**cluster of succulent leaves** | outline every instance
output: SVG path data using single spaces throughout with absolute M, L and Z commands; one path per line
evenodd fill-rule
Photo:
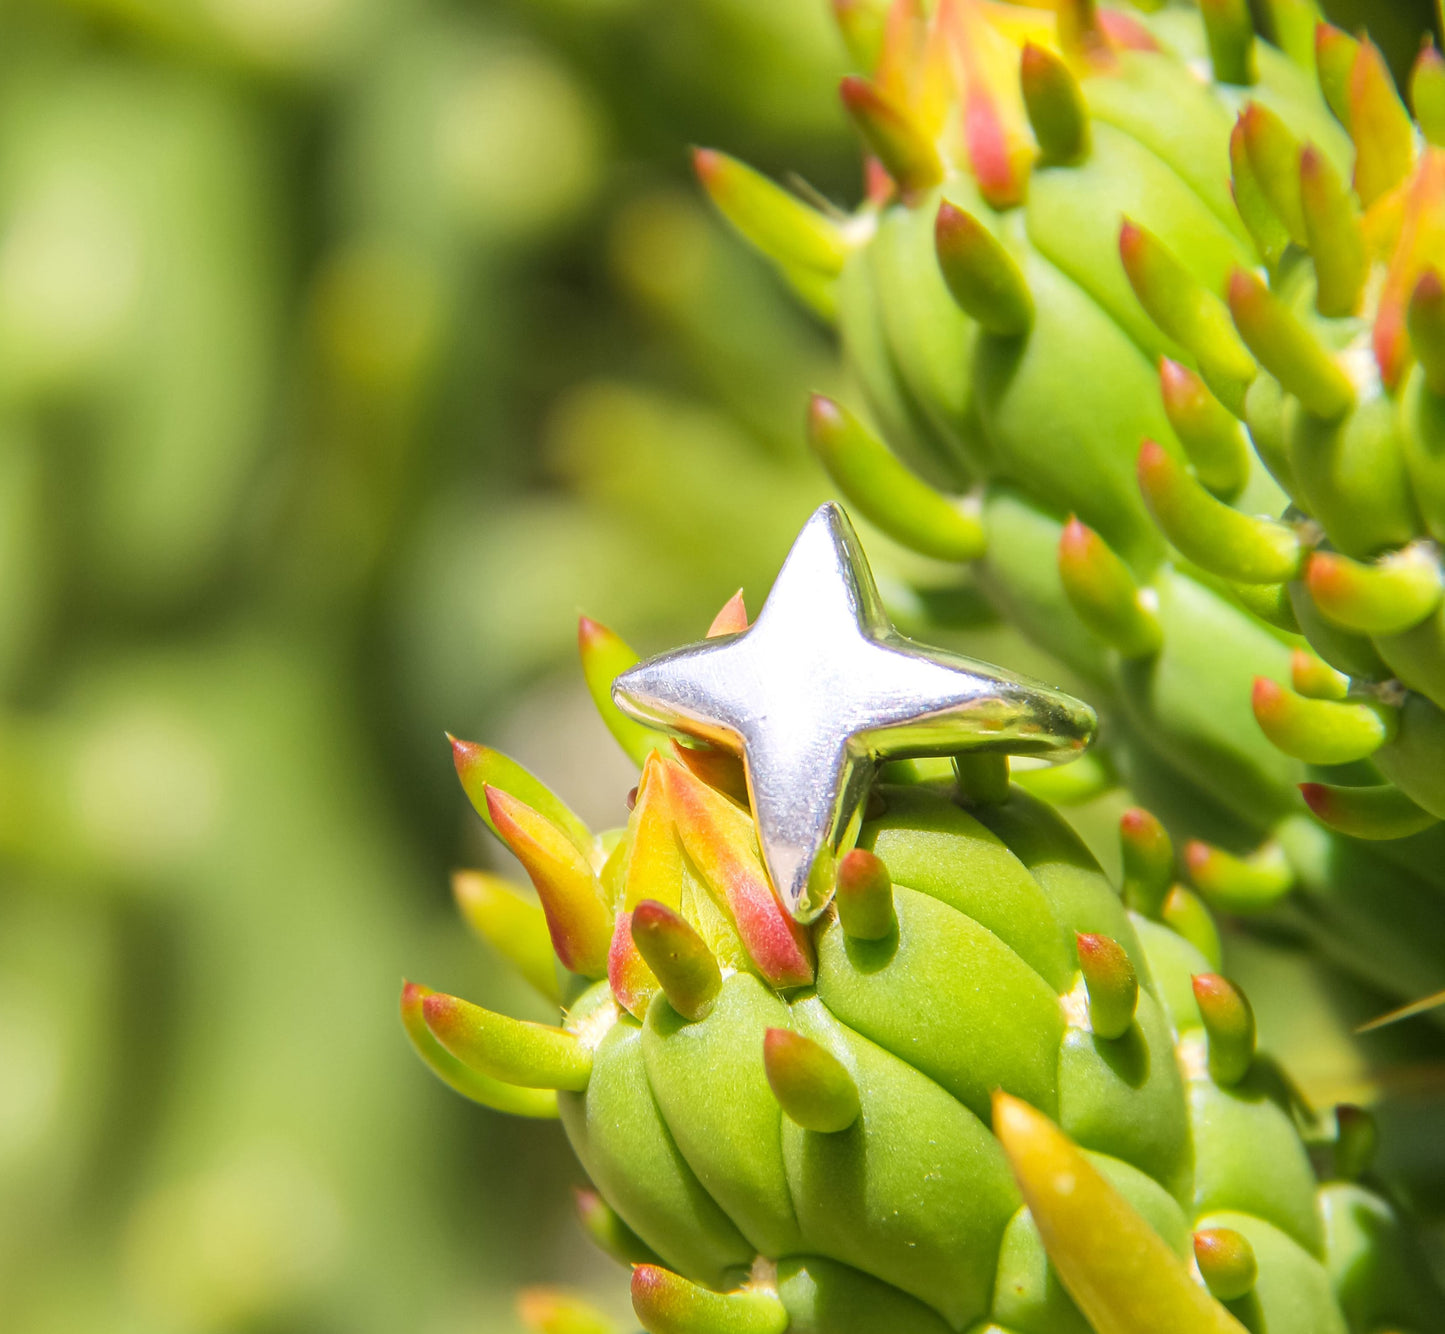
M 1256 1045 L 1254 1015 L 1241 990 L 1220 974 L 1219 940 L 1207 906 L 1174 881 L 1174 851 L 1160 822 L 1136 807 L 1120 823 L 1125 885 L 1116 888 L 1054 810 L 1009 782 L 1006 760 L 963 761 L 943 782 L 912 765 L 894 766 L 872 793 L 857 845 L 840 860 L 832 906 L 812 927 L 793 922 L 770 885 L 761 860 L 739 760 L 666 741 L 618 713 L 606 690 L 634 656 L 612 632 L 584 620 L 580 638 L 585 671 L 604 719 L 642 769 L 625 828 L 595 834 L 533 775 L 495 749 L 454 741 L 455 768 L 473 805 L 527 871 L 541 904 L 487 872 L 458 873 L 455 898 L 477 932 L 562 1011 L 560 1025 L 528 1023 L 408 982 L 401 1016 L 419 1054 L 452 1088 L 492 1109 L 559 1118 L 595 1188 L 578 1198 L 586 1231 L 632 1270 L 633 1309 L 649 1334 L 947 1334 L 1143 1334 L 1147 1331 L 1349 1334 L 1426 1329 L 1440 1301 L 1390 1203 L 1360 1180 L 1375 1134 L 1367 1114 L 1342 1106 L 1321 1125 Z M 566 1334 L 598 1328 L 595 1312 L 534 1292 L 523 1305 L 536 1329 Z M 747 623 L 736 599 L 710 633 L 738 633 Z M 1319 1177 L 1305 1139 L 1318 1140 Z
M 998 607 L 1080 676 L 1110 711 L 1112 754 L 1121 773 L 1174 826 L 1199 837 L 1184 850 L 1193 884 L 1225 910 L 1261 912 L 1297 889 L 1290 913 L 1324 950 L 1402 998 L 1445 987 L 1440 817 L 1445 816 L 1440 477 L 1445 306 L 1439 267 L 1445 239 L 1445 61 L 1427 45 L 1412 69 L 1413 122 L 1375 46 L 1322 23 L 1312 4 L 1285 0 L 1263 6 L 1269 41 L 1255 33 L 1248 5 L 1230 1 L 1127 12 L 1069 0 L 1054 14 L 971 0 L 933 6 L 840 4 L 836 12 L 868 77 L 845 78 L 842 93 L 868 149 L 869 197 L 849 217 L 813 209 L 721 153 L 699 153 L 697 171 L 719 208 L 837 328 L 879 438 L 843 405 L 815 399 L 810 418 L 813 445 L 854 507 L 905 544 L 943 560 L 968 561 Z

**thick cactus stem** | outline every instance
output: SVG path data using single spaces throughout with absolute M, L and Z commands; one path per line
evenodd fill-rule
M 1206 32 L 1215 82 L 1241 86 L 1253 85 L 1257 78 L 1254 55 L 1254 25 L 1247 0 L 1201 0 L 1199 5 Z
M 1277 520 L 1243 514 L 1213 497 L 1158 442 L 1144 440 L 1138 458 L 1138 480 L 1146 503 L 1165 536 L 1189 559 L 1210 572 L 1239 583 L 1278 584 L 1296 576 L 1306 553 L 1293 527 Z
M 1395 711 L 1377 700 L 1354 699 L 1343 701 L 1307 699 L 1288 690 L 1268 678 L 1257 677 L 1253 686 L 1252 705 L 1257 722 L 1271 742 L 1285 753 L 1308 763 L 1327 765 L 1349 763 L 1368 758 L 1393 735 Z
M 1330 421 L 1341 417 L 1355 405 L 1354 388 L 1342 368 L 1255 274 L 1236 268 L 1230 279 L 1228 291 L 1230 310 L 1242 338 L 1261 363 L 1310 414 Z
M 554 950 L 566 969 L 596 979 L 605 975 L 612 932 L 612 916 L 603 902 L 596 876 L 578 849 L 566 838 L 561 829 L 525 803 L 501 790 L 487 786 L 484 799 L 494 828 L 529 874 L 541 900 Z
M 1098 1334 L 1159 1334 L 1161 1312 L 1167 1312 L 1170 1334 L 1244 1334 L 1243 1327 L 1200 1286 L 1170 1247 L 1055 1125 L 1029 1105 L 1000 1091 L 993 1094 L 993 1125 L 1052 1262 L 1069 1293 Z
M 1172 841 L 1161 823 L 1147 810 L 1135 806 L 1125 811 L 1120 820 L 1120 836 L 1123 870 L 1123 891 L 1126 904 L 1135 912 L 1152 919 L 1158 919 L 1171 886 L 1174 872 L 1174 851 Z
M 1349 108 L 1348 128 L 1356 148 L 1354 184 L 1362 204 L 1366 208 L 1400 184 L 1408 175 L 1414 159 L 1414 129 L 1407 109 L 1401 101 L 1392 76 L 1379 48 L 1366 37 L 1360 44 L 1351 67 L 1348 86 Z
M 801 268 L 832 277 L 840 272 L 851 247 L 840 225 L 736 159 L 715 150 L 696 149 L 693 155 L 694 172 L 717 208 L 747 241 L 769 258 L 782 265 Z
M 834 901 L 843 931 L 850 939 L 881 940 L 891 937 L 898 927 L 891 878 L 883 860 L 867 850 L 854 848 L 839 861 Z
M 764 1060 L 768 1082 L 784 1113 L 801 1128 L 822 1133 L 837 1133 L 847 1129 L 857 1120 L 861 1109 L 857 1088 L 852 1076 L 838 1059 L 811 1039 L 786 1029 L 768 1028 L 764 1040 Z
M 1193 1249 L 1200 1273 L 1212 1295 L 1222 1301 L 1233 1301 L 1243 1297 L 1253 1289 L 1258 1277 L 1258 1265 L 1252 1245 L 1240 1232 L 1228 1228 L 1205 1228 L 1193 1233 Z
M 725 635 L 742 633 L 749 628 L 749 623 L 743 591 L 740 587 L 727 601 L 715 616 L 709 626 L 706 637 L 713 638 Z
M 1200 482 L 1213 494 L 1224 500 L 1232 499 L 1246 484 L 1250 470 L 1250 451 L 1241 423 L 1213 394 L 1200 376 L 1172 359 L 1165 357 L 1160 362 L 1161 395 L 1166 414 L 1181 442 Z
M 426 998 L 434 994 L 430 989 L 411 982 L 404 982 L 401 995 L 400 1009 L 403 1025 L 417 1053 L 434 1074 L 459 1094 L 488 1108 L 509 1114 L 538 1119 L 555 1119 L 558 1113 L 556 1091 L 531 1088 L 521 1088 L 479 1072 L 464 1064 L 443 1047 L 432 1034 L 426 1023 L 423 1008 Z
M 935 243 L 939 265 L 948 287 L 962 310 L 989 332 L 1002 336 L 1017 336 L 1026 333 L 1033 321 L 1033 300 L 1019 266 L 990 231 L 971 214 L 945 199 L 940 203 L 935 223 Z
M 1432 393 L 1445 398 L 1445 283 L 1439 269 L 1426 269 L 1415 286 L 1408 307 L 1408 329 L 1412 345 L 1426 381 Z
M 498 1080 L 525 1088 L 584 1091 L 591 1075 L 592 1054 L 575 1035 L 563 1029 L 506 1017 L 444 993 L 433 993 L 423 998 L 422 1011 L 427 1028 L 442 1046 L 466 1066 Z
M 826 396 L 814 395 L 808 409 L 809 440 L 835 483 L 858 512 L 904 546 L 937 559 L 962 562 L 979 558 L 986 547 L 981 521 L 961 503 L 935 491 L 916 476 L 851 413 Z
M 518 1293 L 516 1304 L 518 1318 L 530 1334 L 617 1334 L 617 1326 L 588 1302 L 572 1294 L 548 1288 L 527 1288 Z
M 1348 630 L 1370 635 L 1395 635 L 1418 625 L 1438 606 L 1445 591 L 1439 560 L 1430 544 L 1416 542 L 1367 565 L 1335 552 L 1315 551 L 1306 566 L 1306 582 L 1315 605 L 1328 620 Z
M 1319 85 L 1327 103 L 1339 121 L 1348 129 L 1350 124 L 1350 109 L 1349 94 L 1350 74 L 1359 46 L 1358 40 L 1342 30 L 1327 23 L 1319 22 L 1315 32 L 1315 58 Z
M 1326 317 L 1345 317 L 1357 313 L 1368 273 L 1368 262 L 1363 234 L 1351 195 L 1328 159 L 1314 145 L 1306 145 L 1300 156 L 1300 195 L 1308 247 L 1313 259 L 1317 283 L 1316 309 Z
M 578 1219 L 585 1233 L 604 1253 L 628 1266 L 657 1262 L 657 1257 L 596 1191 L 585 1188 L 574 1188 L 574 1201 Z
M 698 1022 L 711 1011 L 722 982 L 719 966 L 705 942 L 684 918 L 665 905 L 647 899 L 636 906 L 631 915 L 632 938 L 639 952 L 657 979 L 673 1008 L 686 1019 Z
M 1301 145 L 1279 116 L 1261 103 L 1251 102 L 1242 111 L 1239 122 L 1242 127 L 1245 147 L 1254 178 L 1267 201 L 1294 243 L 1305 247 L 1308 238 L 1300 195 L 1300 167 Z
M 1061 533 L 1058 551 L 1059 571 L 1064 590 L 1076 612 L 1089 628 L 1127 658 L 1147 657 L 1157 652 L 1164 640 L 1157 616 L 1145 602 L 1127 566 L 1094 531 L 1072 516 Z
M 1391 783 L 1360 787 L 1345 787 L 1316 782 L 1299 784 L 1300 791 L 1309 808 L 1322 823 L 1348 836 L 1368 840 L 1394 840 L 1420 832 L 1436 823 L 1438 818 L 1419 806 Z
M 1049 165 L 1066 165 L 1079 162 L 1088 155 L 1090 144 L 1089 116 L 1080 85 L 1065 62 L 1046 48 L 1027 43 L 1023 48 L 1020 67 L 1020 80 L 1026 111 L 1039 146 L 1042 163 Z
M 634 1311 L 647 1334 L 784 1334 L 790 1320 L 782 1301 L 773 1293 L 753 1288 L 725 1294 L 707 1290 L 670 1271 L 654 1265 L 640 1265 L 633 1272 L 631 1290 Z
M 1255 375 L 1255 362 L 1233 328 L 1224 305 L 1191 274 L 1158 238 L 1141 226 L 1125 218 L 1119 234 L 1119 252 L 1130 283 L 1143 308 L 1164 333 L 1192 352 L 1208 381 L 1237 396 Z
M 1420 52 L 1412 70 L 1410 85 L 1410 98 L 1416 120 L 1427 143 L 1439 147 L 1445 147 L 1445 57 L 1432 45 L 1426 45 Z
M 963 803 L 971 806 L 1000 804 L 1007 799 L 1010 780 L 1010 772 L 1008 756 L 985 752 L 972 752 L 954 756 L 952 764 L 958 796 Z
M 850 75 L 841 80 L 840 88 L 841 100 L 869 148 L 906 195 L 928 190 L 943 179 L 944 167 L 936 149 L 923 130 L 910 116 L 869 79 Z
M 601 718 L 622 749 L 640 766 L 648 754 L 662 739 L 659 734 L 623 714 L 612 701 L 611 688 L 614 678 L 638 662 L 638 656 L 614 631 L 583 615 L 578 622 L 578 648 L 587 688 Z
M 1375 1118 L 1367 1109 L 1351 1104 L 1341 1104 L 1336 1107 L 1336 1138 L 1333 1157 L 1334 1177 L 1343 1180 L 1357 1180 L 1372 1168 L 1378 1146 L 1378 1128 Z
M 520 896 L 499 877 L 480 871 L 456 871 L 451 880 L 455 900 L 467 923 L 522 975 L 545 998 L 556 1004 L 561 1000 L 552 946 L 545 916 L 540 907 Z
M 1243 914 L 1261 912 L 1275 905 L 1295 885 L 1295 875 L 1286 858 L 1283 850 L 1277 843 L 1268 842 L 1245 860 L 1200 840 L 1192 840 L 1185 846 L 1184 857 L 1193 883 L 1210 905 L 1226 911 Z
M 1309 699 L 1342 700 L 1348 695 L 1349 679 L 1307 649 L 1297 648 L 1291 653 L 1291 683 L 1297 693 Z
M 1111 937 L 1092 933 L 1075 933 L 1078 957 L 1088 994 L 1090 1025 L 1096 1035 L 1108 1039 L 1121 1038 L 1132 1025 L 1138 1002 L 1139 989 L 1136 971 L 1123 947 Z
M 1217 926 L 1208 908 L 1200 897 L 1178 884 L 1171 888 L 1164 901 L 1160 915 L 1163 922 L 1197 949 L 1214 968 L 1220 967 L 1222 962 L 1222 946 Z
M 1216 973 L 1205 973 L 1193 977 L 1193 989 L 1208 1038 L 1208 1059 L 1211 1076 L 1221 1086 L 1229 1087 L 1244 1079 L 1253 1061 L 1256 1043 L 1256 1027 L 1252 1008 L 1243 993 L 1231 983 Z

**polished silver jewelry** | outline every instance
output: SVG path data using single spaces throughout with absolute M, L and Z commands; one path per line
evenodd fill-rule
M 647 659 L 618 676 L 612 696 L 622 711 L 651 726 L 722 747 L 742 756 L 763 858 L 775 889 L 795 919 L 808 922 L 823 910 L 832 891 L 836 856 L 856 833 L 862 806 L 880 759 L 988 752 L 1035 756 L 1054 763 L 1076 758 L 1090 742 L 1097 724 L 1093 709 L 1066 693 L 965 657 L 915 643 L 894 630 L 852 525 L 837 503 L 827 503 L 812 515 L 792 547 L 755 624 L 741 633 L 714 638 Z

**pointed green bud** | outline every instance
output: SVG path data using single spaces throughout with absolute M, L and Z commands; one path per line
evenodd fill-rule
M 534 1287 L 521 1290 L 517 1295 L 516 1306 L 518 1317 L 530 1334 L 619 1334 L 616 1324 L 581 1297 L 552 1288 Z
M 1243 390 L 1256 372 L 1255 362 L 1232 327 L 1228 312 L 1218 297 L 1206 289 L 1150 231 L 1126 218 L 1121 224 L 1118 249 L 1130 284 L 1144 309 L 1164 333 L 1190 351 L 1211 384 L 1218 385 L 1228 398 L 1242 400 Z
M 1204 23 L 1215 82 L 1239 86 L 1253 85 L 1257 78 L 1254 51 L 1255 37 L 1252 18 L 1247 0 L 1199 0 L 1200 13 Z
M 405 982 L 402 989 L 400 1008 L 403 1025 L 414 1048 L 423 1061 L 439 1078 L 456 1092 L 479 1104 L 504 1113 L 537 1119 L 551 1119 L 558 1115 L 556 1092 L 549 1090 L 518 1087 L 475 1070 L 464 1064 L 443 1047 L 432 1034 L 426 1023 L 423 1008 L 425 1000 L 436 993 L 418 984 Z
M 1335 1110 L 1337 1133 L 1334 1150 L 1334 1175 L 1336 1179 L 1353 1181 L 1358 1179 L 1372 1168 L 1378 1147 L 1378 1128 L 1374 1117 L 1367 1109 L 1351 1104 L 1339 1104 Z
M 1164 641 L 1157 617 L 1122 559 L 1113 552 L 1099 535 L 1071 515 L 1061 534 L 1058 550 L 1059 571 L 1065 592 L 1077 615 L 1097 635 L 1126 658 L 1140 658 L 1155 655 Z
M 969 562 L 984 554 L 985 540 L 982 523 L 967 501 L 944 496 L 917 477 L 851 413 L 826 396 L 814 395 L 809 403 L 808 422 L 809 439 L 832 479 L 857 511 L 900 544 L 922 554 L 946 561 Z
M 891 878 L 883 860 L 865 849 L 853 848 L 839 861 L 834 899 L 843 932 L 852 939 L 881 940 L 891 937 L 898 927 Z
M 1166 537 L 1183 555 L 1207 571 L 1240 583 L 1280 583 L 1296 576 L 1306 553 L 1292 526 L 1278 520 L 1241 513 L 1213 497 L 1159 443 L 1145 439 L 1138 456 L 1138 479 L 1146 504 Z
M 1160 363 L 1161 395 L 1166 414 L 1186 453 L 1198 479 L 1204 487 L 1217 497 L 1229 501 L 1242 490 L 1248 479 L 1251 467 L 1249 446 L 1241 423 L 1215 396 L 1198 374 L 1165 356 Z
M 1138 1001 L 1139 989 L 1136 971 L 1124 948 L 1111 937 L 1089 933 L 1076 933 L 1077 952 L 1088 995 L 1090 1024 L 1092 1031 L 1101 1038 L 1114 1039 L 1122 1037 L 1132 1025 Z
M 1153 814 L 1141 807 L 1131 807 L 1120 818 L 1120 836 L 1123 872 L 1123 891 L 1125 902 L 1131 910 L 1151 919 L 1158 919 L 1173 879 L 1174 869 L 1174 849 L 1168 833 Z
M 558 826 L 514 796 L 489 786 L 485 788 L 485 800 L 492 826 L 527 871 L 541 900 L 554 950 L 566 969 L 596 979 L 605 976 L 613 926 L 611 913 L 603 901 L 601 887 L 589 863 Z
M 1429 42 L 1422 48 L 1412 69 L 1410 84 L 1410 98 L 1416 120 L 1427 143 L 1437 147 L 1445 147 L 1445 57 Z
M 962 310 L 989 332 L 1005 337 L 1025 334 L 1033 321 L 1033 301 L 1019 266 L 990 231 L 971 214 L 946 200 L 940 202 L 935 225 L 935 242 L 939 265 L 948 287 Z
M 843 77 L 840 86 L 841 101 L 868 146 L 906 196 L 929 190 L 943 179 L 944 169 L 936 147 L 913 118 L 870 80 L 856 75 Z
M 1349 689 L 1349 678 L 1329 665 L 1308 649 L 1296 648 L 1291 655 L 1291 684 L 1297 693 L 1310 699 L 1342 700 L 1347 697 Z
M 1339 121 L 1348 129 L 1350 122 L 1349 86 L 1350 76 L 1359 44 L 1355 38 L 1339 28 L 1321 21 L 1315 29 L 1315 49 L 1316 69 L 1321 90 L 1327 103 Z
M 1289 244 L 1290 238 L 1286 228 L 1263 189 L 1250 163 L 1243 116 L 1237 119 L 1230 136 L 1231 190 L 1237 210 L 1265 265 L 1272 273 L 1276 270 Z
M 1277 904 L 1294 886 L 1296 878 L 1281 846 L 1273 841 L 1267 842 L 1248 857 L 1241 858 L 1200 840 L 1191 840 L 1185 847 L 1184 858 L 1193 883 L 1211 907 L 1238 914 L 1250 914 L 1263 911 Z
M 1299 189 L 1299 168 L 1301 145 L 1280 116 L 1262 103 L 1249 102 L 1240 115 L 1244 143 L 1254 178 L 1291 240 L 1302 247 L 1308 241 Z
M 1354 187 L 1365 209 L 1407 179 L 1414 161 L 1414 128 L 1380 49 L 1366 36 L 1359 45 L 1349 74 L 1349 130 L 1356 149 Z
M 1308 247 L 1313 260 L 1317 283 L 1316 310 L 1325 317 L 1347 317 L 1358 312 L 1369 268 L 1363 233 L 1352 195 L 1327 158 L 1313 144 L 1307 144 L 1300 154 L 1300 196 Z
M 1210 1293 L 1221 1301 L 1235 1301 L 1253 1290 L 1258 1277 L 1258 1265 L 1251 1243 L 1238 1231 L 1222 1227 L 1201 1229 L 1193 1233 L 1193 1247 L 1197 1265 Z
M 1160 916 L 1162 922 L 1196 948 L 1215 969 L 1222 965 L 1222 947 L 1217 925 L 1203 900 L 1177 883 L 1171 888 L 1164 901 Z
M 1193 989 L 1208 1038 L 1208 1060 L 1211 1077 L 1222 1087 L 1231 1087 L 1245 1077 L 1253 1061 L 1256 1044 L 1256 1027 L 1252 1007 L 1239 989 L 1217 973 L 1206 973 L 1193 976 Z
M 480 744 L 461 740 L 446 734 L 452 748 L 454 765 L 464 790 L 473 807 L 498 837 L 502 838 L 489 809 L 486 794 L 488 787 L 507 793 L 538 812 L 563 831 L 567 838 L 584 857 L 589 855 L 594 843 L 590 830 L 550 789 L 522 766 L 502 753 Z
M 1257 721 L 1269 740 L 1284 753 L 1313 764 L 1328 765 L 1349 763 L 1368 758 L 1392 737 L 1395 729 L 1395 710 L 1378 700 L 1361 698 L 1342 701 L 1307 699 L 1264 677 L 1255 677 L 1251 704 Z
M 639 952 L 656 977 L 673 1008 L 687 1020 L 700 1021 L 710 1012 L 721 987 L 721 974 L 715 958 L 701 937 L 683 917 L 661 903 L 646 899 L 633 910 L 631 925 L 632 937 Z
M 997 805 L 1007 800 L 1009 794 L 1010 770 L 1008 756 L 1001 754 L 975 751 L 958 753 L 952 759 L 956 790 L 960 801 L 969 806 Z
M 650 751 L 665 742 L 666 738 L 623 714 L 613 701 L 611 691 L 614 679 L 639 661 L 638 655 L 617 635 L 607 627 L 583 615 L 578 622 L 578 647 L 587 688 L 600 717 L 622 749 L 640 766 Z
M 1000 1091 L 993 1094 L 992 1127 L 1004 1150 L 1047 1253 L 1064 1286 L 1093 1329 L 1103 1334 L 1161 1334 L 1160 1312 L 1168 1312 L 1168 1334 L 1244 1334 L 1244 1328 L 1200 1286 L 1170 1246 L 1049 1119 L 1023 1101 Z
M 504 1082 L 526 1088 L 585 1091 L 592 1067 L 592 1053 L 576 1036 L 562 1028 L 513 1019 L 447 994 L 432 992 L 422 1000 L 422 1012 L 427 1028 L 441 1045 L 468 1068 Z
M 1438 558 L 1427 543 L 1413 543 L 1367 564 L 1336 552 L 1314 551 L 1306 566 L 1306 582 L 1315 605 L 1329 621 L 1348 630 L 1371 635 L 1396 635 L 1416 626 L 1435 610 L 1445 592 Z
M 1316 27 L 1319 21 L 1319 9 L 1313 0 L 1263 0 L 1263 15 L 1270 42 L 1281 50 L 1303 71 L 1312 74 L 1315 68 L 1314 44 Z
M 1436 817 L 1419 806 L 1391 783 L 1360 787 L 1346 787 L 1307 781 L 1299 785 L 1302 796 L 1314 815 L 1327 826 L 1350 837 L 1371 840 L 1392 840 L 1413 835 L 1437 823 Z
M 810 1039 L 786 1029 L 768 1028 L 764 1040 L 764 1057 L 766 1073 L 771 1088 L 784 1113 L 795 1123 L 805 1129 L 823 1133 L 836 1133 L 848 1129 L 858 1118 L 861 1108 L 857 1087 L 848 1069 L 826 1049 Z
M 546 999 L 559 1004 L 561 999 L 552 946 L 544 913 L 538 905 L 521 896 L 500 877 L 483 871 L 464 870 L 453 873 L 452 881 L 453 895 L 462 915 L 474 931 L 505 959 Z
M 851 247 L 839 223 L 821 213 L 738 160 L 715 150 L 695 149 L 693 156 L 694 172 L 717 208 L 738 232 L 760 252 L 782 266 L 802 268 L 830 277 L 840 273 Z
M 1341 417 L 1355 405 L 1355 390 L 1344 370 L 1255 274 L 1236 268 L 1229 281 L 1229 307 L 1241 336 L 1266 370 L 1313 415 L 1330 421 Z
M 889 8 L 888 0 L 832 0 L 831 6 L 835 21 L 850 56 L 859 68 L 876 69 L 882 49 Z
M 790 1320 L 782 1301 L 773 1293 L 763 1289 L 749 1288 L 727 1294 L 715 1293 L 657 1265 L 640 1265 L 632 1274 L 632 1298 L 634 1311 L 647 1334 L 784 1334 Z
M 584 1231 L 599 1249 L 619 1262 L 630 1266 L 657 1262 L 658 1257 L 602 1198 L 594 1189 L 574 1188 L 574 1201 L 579 1221 Z
M 1413 348 L 1430 391 L 1437 396 L 1445 397 L 1445 283 L 1439 270 L 1431 267 L 1422 274 L 1412 293 L 1407 312 L 1408 330 Z
M 1021 55 L 1020 78 L 1026 111 L 1045 165 L 1067 165 L 1079 162 L 1087 156 L 1090 148 L 1089 116 L 1080 85 L 1064 60 L 1045 48 L 1026 42 Z

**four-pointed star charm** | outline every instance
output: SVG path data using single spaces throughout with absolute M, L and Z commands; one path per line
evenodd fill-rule
M 849 836 L 880 759 L 988 751 L 1066 760 L 1077 756 L 1091 740 L 1096 720 L 1091 708 L 1066 694 L 964 657 L 917 645 L 894 631 L 851 524 L 836 503 L 817 510 L 798 536 L 754 625 L 740 634 L 719 637 L 648 659 L 617 677 L 612 694 L 619 707 L 644 723 L 726 748 L 742 756 L 764 860 L 778 894 L 795 917 L 806 922 L 823 909 L 832 890 L 834 854 Z

